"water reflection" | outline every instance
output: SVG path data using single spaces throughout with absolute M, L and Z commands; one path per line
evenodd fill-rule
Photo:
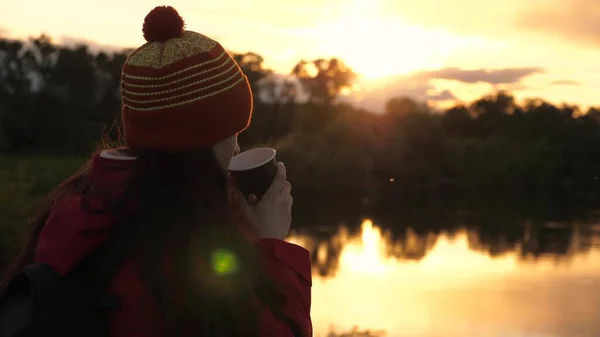
M 498 233 L 467 227 L 446 231 L 384 230 L 367 220 L 356 230 L 344 226 L 334 229 L 296 231 L 291 240 L 311 250 L 314 267 L 313 304 L 313 318 L 316 335 L 324 336 L 331 326 L 346 331 L 354 326 L 387 331 L 389 336 L 451 337 L 458 336 L 567 336 L 600 337 L 600 227 L 568 223 L 527 224 Z

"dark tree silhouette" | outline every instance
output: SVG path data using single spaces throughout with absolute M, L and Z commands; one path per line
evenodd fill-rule
M 319 59 L 309 62 L 302 60 L 294 68 L 292 72 L 301 82 L 305 91 L 307 92 L 312 103 L 330 105 L 343 89 L 351 87 L 355 78 L 353 71 L 349 68 L 340 60 L 336 58 L 329 59 L 331 60 Z
M 272 71 L 265 69 L 263 65 L 264 61 L 263 57 L 255 53 L 248 52 L 250 53 L 238 54 L 232 54 L 233 58 L 238 64 L 242 70 L 248 78 L 250 84 L 253 92 L 259 92 L 259 84 L 260 80 L 269 75 Z
M 244 147 L 266 144 L 278 147 L 281 158 L 290 163 L 290 176 L 297 191 L 323 191 L 377 200 L 392 195 L 421 195 L 436 196 L 452 193 L 463 195 L 513 194 L 572 197 L 595 202 L 600 196 L 600 110 L 594 107 L 584 111 L 575 105 L 555 105 L 535 97 L 520 103 L 506 91 L 490 94 L 471 103 L 454 106 L 443 113 L 432 112 L 427 105 L 405 97 L 390 98 L 383 112 L 368 112 L 335 102 L 336 97 L 353 83 L 354 73 L 338 59 L 301 61 L 291 71 L 292 77 L 277 74 L 265 67 L 263 57 L 254 53 L 233 54 L 236 61 L 247 75 L 255 94 L 255 111 L 251 127 L 240 136 Z M 25 42 L 0 39 L 0 152 L 60 154 L 84 154 L 94 148 L 102 135 L 119 117 L 120 104 L 119 91 L 120 71 L 129 51 L 117 53 L 93 53 L 84 45 L 70 48 L 54 44 L 48 36 L 43 35 Z M 108 140 L 117 138 L 118 130 L 113 128 Z M 301 92 L 309 96 L 308 102 L 300 102 Z

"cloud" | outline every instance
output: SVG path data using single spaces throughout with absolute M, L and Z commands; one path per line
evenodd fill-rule
M 427 82 L 412 83 L 409 79 L 408 81 L 400 81 L 396 82 L 392 85 L 388 86 L 352 94 L 339 100 L 349 103 L 358 107 L 377 112 L 383 110 L 387 101 L 392 98 L 397 97 L 409 97 L 421 102 L 433 102 L 440 101 L 443 97 L 439 94 L 431 94 L 431 92 L 435 90 L 435 87 Z M 450 92 L 449 94 L 453 96 Z
M 582 83 L 572 80 L 556 80 L 549 83 L 550 85 L 575 86 L 582 85 Z
M 451 68 L 446 68 L 432 71 L 422 72 L 417 75 L 426 78 L 452 80 L 470 84 L 477 83 L 488 83 L 493 85 L 504 84 L 512 84 L 520 82 L 524 78 L 531 75 L 544 72 L 544 70 L 540 68 L 510 68 L 491 70 L 482 69 L 470 70 L 465 70 L 455 67 Z
M 411 75 L 402 75 L 392 76 L 372 83 L 364 86 L 360 91 L 354 92 L 348 95 L 338 97 L 337 101 L 341 103 L 348 103 L 361 108 L 376 112 L 383 110 L 388 100 L 395 97 L 409 97 L 421 102 L 426 102 L 434 105 L 437 103 L 457 100 L 457 97 L 449 90 L 439 90 L 429 81 L 436 78 L 432 76 L 424 76 L 421 74 L 413 74 Z M 309 97 L 307 93 L 302 90 L 302 86 L 298 79 L 292 76 L 274 73 L 269 76 L 269 80 L 262 83 L 270 82 L 275 85 L 270 90 L 267 85 L 257 94 L 263 101 L 270 102 L 272 101 L 270 93 L 274 90 L 275 94 L 279 94 L 285 81 L 292 84 L 296 87 L 298 95 L 296 98 L 298 102 L 305 102 Z
M 415 74 L 406 76 L 396 76 L 380 80 L 373 84 L 365 87 L 360 92 L 356 92 L 340 100 L 371 111 L 383 111 L 385 105 L 389 99 L 396 97 L 409 97 L 421 102 L 428 102 L 434 104 L 437 102 L 452 100 L 456 99 L 455 95 L 451 92 L 446 90 L 440 92 L 430 81 L 434 77 L 427 77 L 420 74 Z
M 575 45 L 584 46 L 600 47 L 600 0 L 506 0 L 502 1 L 480 0 L 422 0 L 418 1 L 402 0 L 378 0 L 382 13 L 391 17 L 400 17 L 404 23 L 423 26 L 430 28 L 440 28 L 448 32 L 464 36 L 477 36 L 492 40 L 508 42 L 526 41 L 539 45 L 550 39 L 554 39 L 571 46 Z
M 420 72 L 409 75 L 391 77 L 377 82 L 377 84 L 366 87 L 360 92 L 354 93 L 342 99 L 344 101 L 372 111 L 382 111 L 387 101 L 394 97 L 406 96 L 422 102 L 427 102 L 433 104 L 459 100 L 451 90 L 441 90 L 434 85 L 433 80 L 440 79 L 457 81 L 465 85 L 471 85 L 481 83 L 488 84 L 495 87 L 501 87 L 512 91 L 521 90 L 526 87 L 520 81 L 528 76 L 539 73 L 543 73 L 544 69 L 531 67 L 526 68 L 485 69 L 467 70 L 454 67 L 428 71 Z
M 429 101 L 439 102 L 444 101 L 453 100 L 457 100 L 457 98 L 451 91 L 447 90 L 444 90 L 440 92 L 429 96 Z
M 546 0 L 542 1 L 538 1 L 538 5 L 526 11 L 524 11 L 517 17 L 516 22 L 518 27 L 546 34 L 553 34 L 566 40 L 577 42 L 591 46 L 600 47 L 600 2 L 597 0 Z

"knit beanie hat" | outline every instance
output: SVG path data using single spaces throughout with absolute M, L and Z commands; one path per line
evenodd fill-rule
M 144 38 L 148 41 L 129 55 L 123 67 L 121 83 L 122 105 L 122 117 L 126 144 L 131 148 L 173 153 L 183 152 L 206 147 L 244 130 L 249 124 L 251 118 L 253 103 L 252 93 L 246 77 L 237 64 L 219 43 L 199 33 L 184 30 L 184 22 L 175 9 L 169 6 L 161 6 L 155 8 L 146 16 L 143 27 Z

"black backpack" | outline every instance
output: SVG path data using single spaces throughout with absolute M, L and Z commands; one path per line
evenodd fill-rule
M 127 242 L 128 237 L 123 231 L 129 231 L 128 226 L 118 226 L 119 230 L 104 244 L 92 253 L 65 276 L 58 275 L 49 265 L 34 263 L 24 268 L 10 283 L 0 298 L 0 337 L 39 337 L 43 336 L 78 337 L 109 337 L 108 311 L 120 307 L 120 301 L 117 294 L 107 294 L 106 290 L 130 250 L 131 241 Z

